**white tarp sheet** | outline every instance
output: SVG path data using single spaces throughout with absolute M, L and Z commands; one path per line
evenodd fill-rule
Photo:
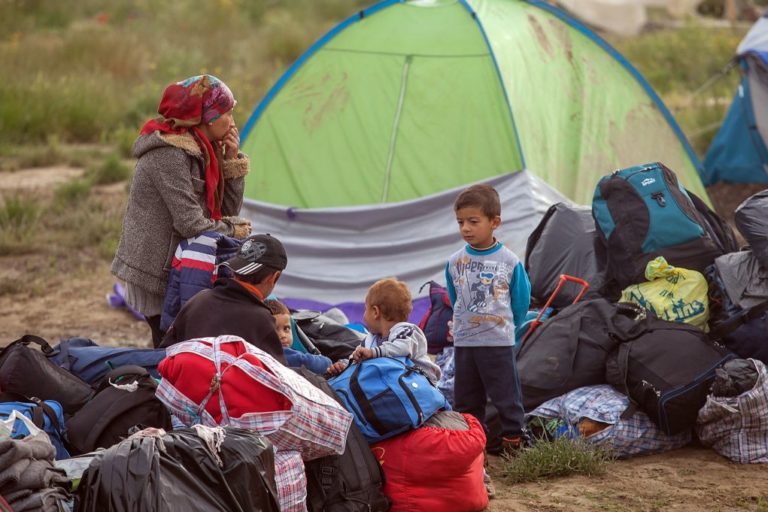
M 460 189 L 455 189 L 416 200 L 378 205 L 320 209 L 293 209 L 246 199 L 241 214 L 252 221 L 254 233 L 271 233 L 284 243 L 288 257 L 288 265 L 274 291 L 279 297 L 308 299 L 333 303 L 349 301 L 362 302 L 370 284 L 381 278 L 394 276 L 406 282 L 414 294 L 423 283 L 432 279 L 444 283 L 444 267 L 450 255 L 463 245 L 453 211 L 453 203 Z M 524 171 L 486 180 L 499 192 L 502 203 L 502 224 L 495 235 L 522 259 L 528 237 L 550 205 L 567 199 L 531 174 Z

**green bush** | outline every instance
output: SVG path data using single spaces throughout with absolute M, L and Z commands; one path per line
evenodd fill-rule
M 564 436 L 551 441 L 539 441 L 534 446 L 521 450 L 516 457 L 505 461 L 503 469 L 504 477 L 511 483 L 516 483 L 536 481 L 546 478 L 559 477 L 577 474 L 589 476 L 603 475 L 608 464 L 614 459 L 609 450 L 593 445 L 582 440 L 571 440 Z

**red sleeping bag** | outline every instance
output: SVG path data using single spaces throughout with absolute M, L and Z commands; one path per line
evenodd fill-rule
M 391 512 L 434 511 L 471 512 L 484 510 L 489 503 L 483 482 L 483 467 L 486 436 L 478 420 L 472 416 L 450 411 L 442 411 L 437 413 L 421 427 L 371 446 L 384 471 L 386 480 L 384 490 L 392 501 Z
M 226 398 L 226 407 L 230 416 L 236 418 L 250 412 L 291 411 L 292 404 L 284 395 L 256 381 L 238 367 L 229 368 L 225 361 L 221 365 L 223 376 L 219 385 L 223 394 Z M 215 368 L 212 361 L 198 354 L 183 353 L 162 360 L 158 367 L 159 373 L 192 401 L 198 404 L 202 402 L 209 393 L 215 373 Z M 256 356 L 246 353 L 242 344 L 228 343 L 220 345 L 220 350 L 237 357 L 242 356 L 251 364 L 269 371 L 266 367 Z M 213 394 L 204 409 L 219 423 L 222 419 L 220 399 L 218 391 Z

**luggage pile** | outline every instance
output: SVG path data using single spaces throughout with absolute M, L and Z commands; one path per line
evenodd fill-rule
M 548 318 L 518 346 L 518 366 L 527 416 L 532 427 L 545 437 L 580 436 L 594 443 L 610 445 L 619 458 L 672 449 L 686 444 L 694 435 L 734 462 L 766 462 L 766 415 L 759 404 L 765 400 L 765 364 L 768 353 L 768 264 L 765 251 L 768 234 L 768 194 L 762 192 L 745 201 L 737 211 L 737 226 L 752 247 L 740 251 L 731 227 L 679 183 L 673 172 L 658 162 L 617 171 L 601 179 L 596 188 L 592 209 L 561 204 L 553 206 L 529 239 L 526 265 L 531 279 L 533 303 L 555 305 Z M 585 278 L 594 287 L 583 301 L 571 305 L 572 289 L 554 300 L 549 296 L 557 284 L 557 275 L 565 273 Z M 717 390 L 719 382 L 733 368 L 751 368 L 755 378 L 728 396 Z M 583 228 L 589 214 L 594 220 L 594 231 Z
M 29 447 L 39 444 L 42 451 L 32 453 L 40 467 L 40 488 L 17 494 L 9 488 L 9 496 L 34 500 L 44 510 L 116 510 L 135 511 L 204 509 L 229 510 L 375 512 L 421 508 L 475 511 L 487 507 L 482 471 L 485 436 L 476 419 L 456 414 L 442 416 L 451 406 L 424 374 L 408 358 L 377 358 L 353 365 L 331 382 L 304 369 L 293 370 L 236 336 L 188 340 L 165 349 L 106 348 L 84 338 L 65 339 L 54 347 L 41 338 L 28 334 L 0 351 L 0 443 Z M 412 446 L 434 445 L 435 449 L 421 450 L 427 464 L 440 466 L 446 493 L 435 495 L 432 480 L 411 476 Z M 376 457 L 386 450 L 390 463 L 384 469 Z

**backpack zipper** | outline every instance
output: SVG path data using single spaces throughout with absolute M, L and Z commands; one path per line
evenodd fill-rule
M 671 390 L 666 393 L 663 399 L 659 393 L 659 411 L 658 409 L 659 419 L 661 420 L 666 431 L 669 431 L 668 419 L 664 408 L 667 402 L 695 387 L 701 384 L 700 380 L 704 377 L 711 373 L 718 367 L 725 362 L 733 358 L 732 354 L 727 355 L 706 371 L 699 374 L 689 383 L 683 386 Z
M 417 373 L 414 368 L 407 368 L 406 373 L 402 374 L 398 379 L 399 384 L 405 392 L 412 404 L 417 413 L 418 417 L 418 425 L 420 425 L 424 422 L 423 412 L 422 410 L 408 386 L 404 381 L 404 378 L 413 373 Z

